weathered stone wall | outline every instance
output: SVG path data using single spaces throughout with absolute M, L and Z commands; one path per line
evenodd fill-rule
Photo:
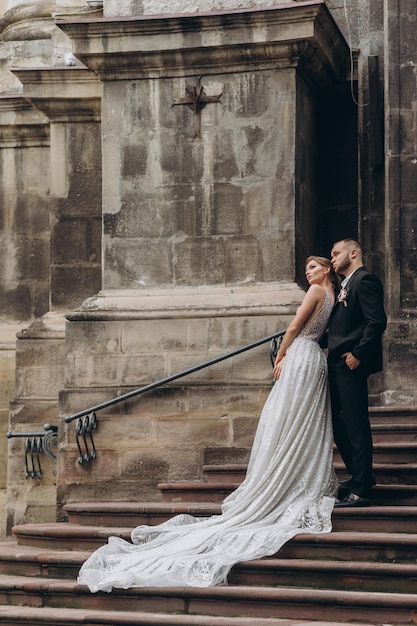
M 28 328 L 19 332 L 16 347 L 16 373 L 15 396 L 10 408 L 10 430 L 14 432 L 45 433 L 43 426 L 48 423 L 54 426 L 58 426 L 57 398 L 64 376 L 65 347 L 62 315 L 48 314 Z M 27 478 L 25 472 L 24 449 L 25 439 L 16 437 L 9 440 L 8 457 L 7 532 L 10 533 L 13 525 L 24 522 L 37 522 L 54 519 L 56 515 L 56 464 L 44 454 L 41 454 L 42 478 Z
M 266 344 L 185 377 L 139 397 L 97 412 L 98 428 L 93 432 L 98 458 L 88 465 L 79 465 L 74 422 L 68 425 L 61 440 L 61 451 L 59 457 L 58 502 L 101 499 L 159 499 L 161 495 L 157 489 L 157 482 L 200 477 L 203 462 L 209 460 L 242 462 L 246 460 L 258 413 L 272 382 L 268 348 Z M 78 311 L 71 314 L 67 329 L 66 390 L 61 393 L 61 412 L 68 415 L 163 378 L 169 377 L 255 341 L 287 325 L 289 318 L 302 297 L 302 291 L 292 284 L 276 287 L 191 288 L 145 291 L 141 298 L 129 292 L 105 292 Z
M 52 254 L 51 273 L 51 305 L 53 309 L 70 309 L 82 302 L 85 298 L 99 291 L 101 287 L 101 243 L 102 227 L 101 204 L 101 158 L 100 125 L 95 122 L 76 123 L 72 121 L 60 125 L 54 124 L 52 129 L 57 136 L 52 138 L 58 147 L 68 146 L 68 151 L 60 154 L 61 160 L 57 154 L 53 171 L 51 212 L 54 217 L 54 224 L 51 235 Z M 61 170 L 62 174 L 61 178 L 56 170 Z M 64 184 L 65 190 L 61 187 L 60 183 Z
M 294 275 L 292 258 L 294 249 L 293 201 L 295 146 L 291 135 L 273 120 L 283 119 L 292 128 L 295 123 L 295 73 L 281 70 L 205 76 L 202 82 L 206 95 L 222 94 L 220 102 L 207 104 L 201 114 L 201 137 L 194 138 L 196 117 L 187 106 L 172 106 L 173 101 L 185 97 L 187 85 L 199 88 L 196 78 L 106 82 L 103 103 L 103 124 L 106 129 L 103 144 L 105 170 L 103 202 L 104 236 L 104 289 L 139 289 L 144 287 L 184 285 L 237 284 L 292 279 Z M 120 116 L 114 102 L 124 102 L 124 115 Z M 119 172 L 116 182 L 110 172 Z
M 299 5 L 298 18 L 277 8 L 268 12 L 192 18 L 109 20 L 100 23 L 59 21 L 59 25 L 73 39 L 75 55 L 103 81 L 102 113 L 104 254 L 102 292 L 68 315 L 66 384 L 61 396 L 61 414 L 75 413 L 141 383 L 150 383 L 266 336 L 287 324 L 304 294 L 296 283 L 295 254 L 304 255 L 318 244 L 317 230 L 308 228 L 317 221 L 317 188 L 314 182 L 318 157 L 315 99 L 322 83 L 331 84 L 346 58 L 347 48 L 323 6 Z M 202 371 L 149 396 L 98 413 L 99 426 L 94 435 L 99 456 L 90 466 L 79 465 L 73 423 L 61 431 L 58 476 L 58 503 L 79 499 L 158 497 L 157 481 L 199 477 L 203 458 L 245 460 L 260 408 L 271 384 L 271 369 L 266 346 Z M 209 98 L 219 96 L 219 102 L 207 102 L 201 111 L 181 105 L 181 99 L 199 95 Z M 198 98 L 188 104 L 198 107 Z

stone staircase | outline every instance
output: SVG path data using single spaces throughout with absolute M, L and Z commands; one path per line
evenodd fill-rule
M 333 533 L 319 536 L 299 535 L 287 544 L 273 557 L 242 563 L 232 569 L 228 585 L 206 589 L 135 589 L 93 594 L 75 582 L 79 567 L 93 549 L 106 542 L 110 534 L 129 539 L 132 528 L 140 524 L 157 524 L 176 514 L 184 512 L 200 516 L 219 514 L 221 500 L 239 484 L 245 474 L 245 465 L 204 466 L 205 481 L 160 484 L 163 501 L 146 503 L 120 502 L 72 503 L 65 506 L 69 522 L 38 525 L 30 524 L 14 527 L 14 539 L 0 543 L 0 624 L 35 626 L 69 626 L 82 625 L 249 626 L 340 624 L 400 625 L 417 623 L 417 407 L 411 408 L 375 408 L 371 410 L 375 450 L 375 471 L 377 479 L 371 508 L 339 509 L 333 512 Z M 341 478 L 344 474 L 342 464 L 335 451 L 335 465 Z

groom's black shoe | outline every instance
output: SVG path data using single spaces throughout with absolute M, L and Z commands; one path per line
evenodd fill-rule
M 351 492 L 342 500 L 337 500 L 333 508 L 359 507 L 366 507 L 370 506 L 370 500 L 366 498 L 363 498 Z

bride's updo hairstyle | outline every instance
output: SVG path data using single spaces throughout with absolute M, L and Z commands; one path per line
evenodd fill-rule
M 306 260 L 305 265 L 307 266 L 308 263 L 313 260 L 320 264 L 322 267 L 330 269 L 329 276 L 331 282 L 333 286 L 334 290 L 337 295 L 340 289 L 340 280 L 334 270 L 330 260 L 325 257 L 314 255 L 310 255 Z

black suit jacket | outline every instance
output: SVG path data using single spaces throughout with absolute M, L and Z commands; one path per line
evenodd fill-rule
M 347 288 L 346 304 L 342 302 L 336 302 L 329 321 L 328 334 L 328 345 L 329 363 L 337 360 L 346 352 L 351 352 L 361 363 L 368 375 L 382 370 L 383 365 L 382 356 L 382 335 L 386 327 L 387 321 L 383 301 L 383 290 L 382 285 L 378 278 L 361 267 L 353 275 L 350 279 Z

